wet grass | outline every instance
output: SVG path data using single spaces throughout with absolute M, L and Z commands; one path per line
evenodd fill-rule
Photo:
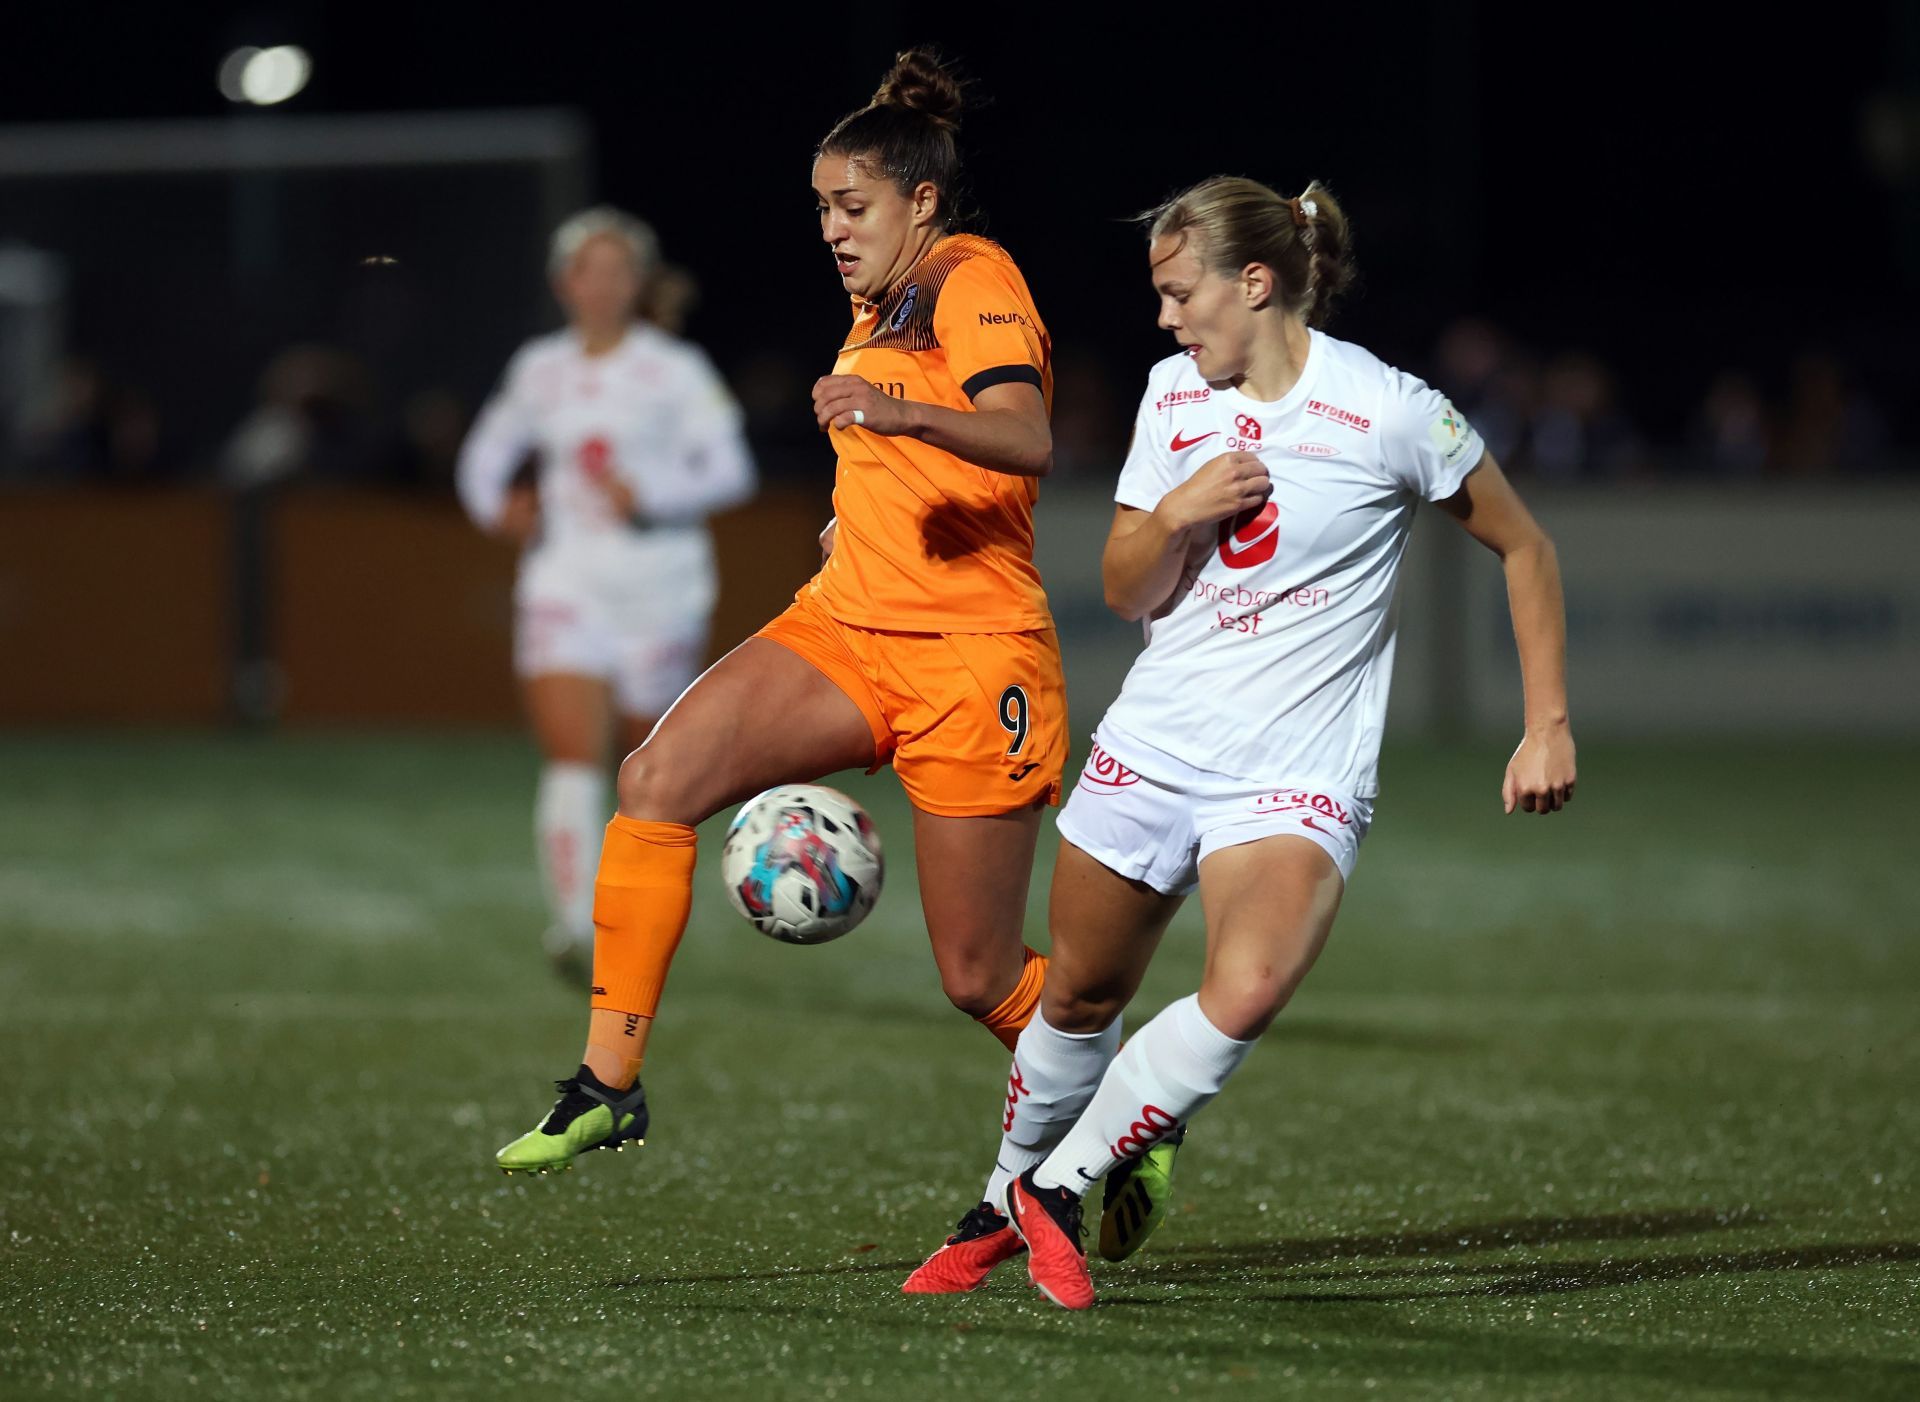
M 9 1397 L 838 1396 L 1909 1397 L 1920 1393 L 1920 1109 L 1920 908 L 1902 780 L 1920 754 L 1839 745 L 1587 748 L 1580 805 L 1548 823 L 1497 816 L 1498 751 L 1390 752 L 1385 795 L 1334 943 L 1298 1001 L 1189 1141 L 1176 1215 L 1140 1262 L 1099 1271 L 1100 1309 L 1068 1317 L 1034 1296 L 1016 1265 L 972 1298 L 908 1301 L 896 1286 L 976 1193 L 991 1154 L 1003 1055 L 940 999 L 918 918 L 903 811 L 890 779 L 848 780 L 894 842 L 888 890 L 870 924 L 839 944 L 806 951 L 766 942 L 728 915 L 708 870 L 647 1073 L 656 1127 L 645 1150 L 530 1183 L 498 1177 L 490 1152 L 536 1119 L 577 1052 L 583 1012 L 541 964 L 528 832 L 533 761 L 510 739 L 0 739 L 0 1145 L 0 1392 Z M 1193 986 L 1200 942 L 1184 913 L 1139 1004 L 1143 1015 Z

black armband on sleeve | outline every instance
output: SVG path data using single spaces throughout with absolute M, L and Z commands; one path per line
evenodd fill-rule
M 980 371 L 963 383 L 962 388 L 969 400 L 977 399 L 979 393 L 988 388 L 1005 383 L 1027 383 L 1038 389 L 1043 389 L 1042 377 L 1037 369 L 1027 363 L 994 367 Z

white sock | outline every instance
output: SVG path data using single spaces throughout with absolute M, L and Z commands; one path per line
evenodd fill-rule
M 1017 1041 L 1009 1079 L 1001 1145 L 983 1199 L 1002 1212 L 1006 1188 L 1016 1176 L 1042 1161 L 1081 1116 L 1120 1046 L 1122 1031 L 1120 1018 L 1099 1033 L 1071 1034 L 1054 1030 L 1037 1010 Z
M 1078 1194 L 1127 1159 L 1146 1151 L 1211 1101 L 1254 1045 L 1253 1041 L 1237 1041 L 1220 1032 L 1201 1011 L 1195 994 L 1169 1005 L 1126 1043 L 1107 1069 L 1085 1112 L 1035 1171 L 1035 1183 L 1045 1187 L 1066 1187 Z
M 580 945 L 590 945 L 593 935 L 592 911 L 599 846 L 609 814 L 608 778 L 602 766 L 556 761 L 542 768 L 534 810 L 537 854 L 554 927 Z

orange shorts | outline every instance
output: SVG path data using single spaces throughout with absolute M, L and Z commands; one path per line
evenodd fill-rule
M 1058 805 L 1069 744 L 1064 679 L 1056 632 L 1051 629 L 1010 633 L 917 633 L 868 630 L 839 622 L 804 587 L 793 604 L 756 634 L 784 646 L 813 664 L 850 697 L 866 716 L 875 741 L 875 770 L 890 761 L 914 806 L 940 816 L 981 816 L 1016 811 L 1041 800 Z

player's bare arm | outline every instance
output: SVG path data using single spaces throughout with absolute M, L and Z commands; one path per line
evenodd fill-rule
M 1152 614 L 1177 586 L 1191 530 L 1262 506 L 1273 492 L 1270 477 L 1256 454 L 1236 452 L 1219 455 L 1202 466 L 1191 478 L 1164 496 L 1151 512 L 1123 505 L 1117 508 L 1102 560 L 1103 583 L 1108 606 L 1129 622 Z
M 883 436 L 910 436 L 980 467 L 1017 476 L 1044 477 L 1052 466 L 1051 431 L 1045 402 L 1040 390 L 1026 383 L 997 384 L 981 391 L 971 412 L 887 396 L 859 376 L 829 375 L 816 382 L 812 397 L 820 430 L 860 427 Z
M 639 514 L 638 498 L 632 489 L 616 475 L 609 474 L 595 480 L 594 484 L 605 498 L 612 513 L 620 520 L 635 520 Z
M 1565 679 L 1565 621 L 1561 577 L 1554 543 L 1533 517 L 1489 454 L 1443 506 L 1474 538 L 1501 558 L 1507 581 L 1509 604 L 1523 680 L 1525 733 L 1506 770 L 1502 788 L 1503 810 L 1545 813 L 1559 811 L 1573 796 L 1576 778 L 1575 747 L 1570 728 Z
M 537 488 L 529 483 L 511 486 L 506 494 L 500 515 L 488 533 L 523 547 L 537 534 L 539 527 L 539 497 Z

